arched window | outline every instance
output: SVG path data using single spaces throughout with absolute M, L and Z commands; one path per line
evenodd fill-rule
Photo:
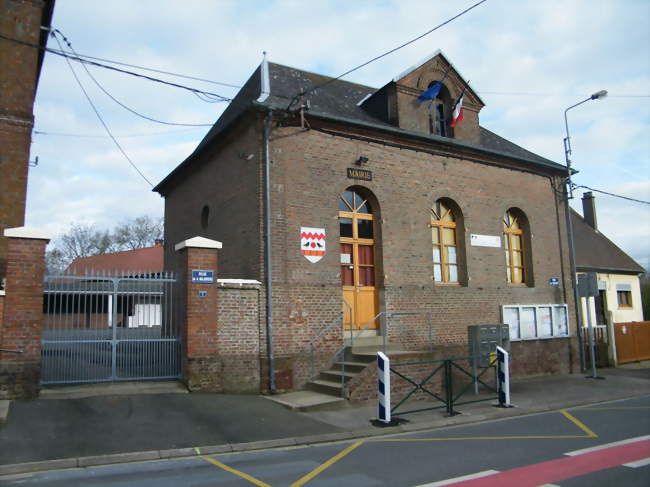
M 449 202 L 439 198 L 431 209 L 431 220 L 433 259 L 434 281 L 438 282 L 453 283 L 459 283 L 457 231 L 457 219 Z
M 451 137 L 452 131 L 450 126 L 451 120 L 451 96 L 448 89 L 443 84 L 437 96 L 428 103 L 426 103 L 428 111 L 429 125 L 429 130 L 431 134 L 446 137 Z M 429 84 L 429 88 L 436 82 L 436 81 Z
M 510 209 L 505 213 L 503 221 L 504 229 L 505 252 L 507 273 L 507 282 L 510 284 L 523 284 L 527 282 L 527 274 L 524 243 L 526 239 L 525 216 L 521 212 L 514 209 Z

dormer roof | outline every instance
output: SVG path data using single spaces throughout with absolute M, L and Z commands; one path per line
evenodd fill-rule
M 431 61 L 435 58 L 438 57 L 446 63 L 457 79 L 461 80 L 465 86 L 467 91 L 476 99 L 481 106 L 485 106 L 485 103 L 471 86 L 467 80 L 467 78 L 463 76 L 453 63 L 450 62 L 448 58 L 441 49 L 438 49 L 431 54 L 393 78 L 392 82 L 398 83 L 412 73 Z

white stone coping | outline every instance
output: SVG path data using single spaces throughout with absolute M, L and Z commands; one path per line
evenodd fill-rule
M 240 286 L 238 287 L 249 286 L 257 286 L 262 285 L 260 281 L 248 279 L 217 279 L 218 285 L 223 286 L 228 286 L 233 287 Z
M 222 249 L 222 243 L 218 241 L 205 238 L 203 237 L 197 236 L 180 242 L 175 245 L 176 252 L 185 248 L 199 248 L 218 249 Z
M 48 233 L 39 229 L 28 227 L 22 226 L 24 227 L 6 228 L 4 231 L 4 237 L 20 238 L 29 239 L 34 239 L 51 240 L 51 235 Z

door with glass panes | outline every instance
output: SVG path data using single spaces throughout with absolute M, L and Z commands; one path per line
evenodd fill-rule
M 372 321 L 378 312 L 378 296 L 375 271 L 375 224 L 373 212 L 370 203 L 360 194 L 356 190 L 348 189 L 341 194 L 338 202 L 340 230 L 340 259 L 341 279 L 344 301 L 348 303 L 352 309 L 351 314 L 347 306 L 343 305 L 345 329 L 376 329 L 378 320 Z

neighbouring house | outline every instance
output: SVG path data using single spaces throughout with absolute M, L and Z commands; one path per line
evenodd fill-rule
M 595 199 L 591 192 L 585 192 L 582 198 L 583 214 L 582 218 L 576 211 L 571 211 L 572 221 L 574 232 L 577 273 L 593 272 L 597 273 L 599 295 L 588 300 L 592 324 L 597 326 L 601 356 L 601 364 L 616 363 L 616 343 L 614 329 L 614 323 L 643 322 L 643 311 L 639 276 L 646 270 L 598 230 Z M 587 327 L 587 298 L 581 298 L 581 309 L 582 325 Z
M 62 314 L 67 314 L 66 329 L 109 328 L 114 321 L 117 327 L 130 328 L 160 326 L 162 319 L 162 283 L 147 280 L 159 278 L 163 272 L 163 245 L 160 241 L 155 246 L 119 252 L 101 254 L 75 259 L 61 276 L 47 276 L 45 288 L 45 330 L 56 330 Z M 114 282 L 113 278 L 120 281 L 118 289 L 113 293 Z M 77 276 L 72 281 L 71 276 Z
M 386 340 L 405 350 L 421 350 L 433 345 L 438 357 L 468 353 L 468 325 L 509 323 L 515 375 L 570 372 L 578 363 L 575 311 L 566 232 L 566 206 L 561 194 L 567 167 L 534 154 L 481 126 L 478 118 L 484 102 L 442 52 L 438 52 L 384 83 L 379 89 L 263 61 L 192 154 L 154 188 L 165 198 L 165 265 L 171 269 L 183 267 L 177 244 L 199 235 L 219 242 L 218 277 L 259 279 L 263 301 L 256 330 L 243 337 L 235 326 L 228 328 L 232 344 L 216 357 L 203 359 L 197 367 L 217 369 L 219 361 L 242 361 L 236 373 L 263 376 L 252 388 L 287 390 L 302 388 L 310 380 L 308 355 L 311 350 L 321 371 L 330 366 L 335 353 L 355 338 Z
M 33 106 L 44 56 L 49 31 L 40 27 L 49 28 L 55 3 L 54 0 L 33 1 L 13 0 L 0 0 L 0 49 L 0 151 L 0 291 L 6 273 L 7 241 L 3 231 L 8 228 L 21 227 L 24 223 L 31 137 L 34 125 Z M 41 48 L 20 44 L 20 42 L 32 44 Z
M 79 275 L 83 275 L 87 273 L 96 273 L 104 271 L 117 272 L 124 276 L 144 274 L 156 274 L 164 271 L 164 248 L 161 242 L 157 242 L 154 246 L 124 251 L 96 255 L 74 259 L 65 272 Z

